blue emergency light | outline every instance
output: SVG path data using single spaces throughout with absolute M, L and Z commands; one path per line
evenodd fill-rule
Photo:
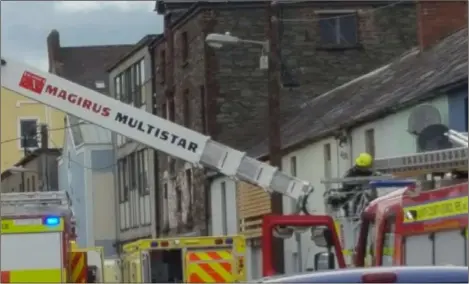
M 416 181 L 414 180 L 383 180 L 379 181 L 372 181 L 369 183 L 371 187 L 376 188 L 380 188 L 399 187 L 403 187 L 414 186 L 416 185 Z
M 44 220 L 44 225 L 51 226 L 56 226 L 60 224 L 60 218 L 58 217 L 46 217 Z

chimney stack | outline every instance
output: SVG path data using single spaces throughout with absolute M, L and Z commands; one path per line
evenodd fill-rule
M 48 59 L 49 65 L 49 72 L 56 74 L 56 69 L 60 61 L 59 55 L 60 49 L 60 39 L 59 32 L 55 29 L 50 32 L 50 33 L 47 38 Z
M 424 50 L 432 46 L 453 33 L 467 26 L 467 15 L 468 9 L 467 4 L 467 0 L 461 1 L 442 0 L 438 1 L 418 1 L 417 6 L 417 16 L 418 24 L 417 22 L 420 49 Z

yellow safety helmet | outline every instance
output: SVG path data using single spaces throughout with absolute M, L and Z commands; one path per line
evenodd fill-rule
M 373 158 L 370 154 L 366 153 L 360 153 L 358 157 L 355 160 L 355 162 L 356 166 L 360 167 L 367 168 L 371 167 L 373 163 Z

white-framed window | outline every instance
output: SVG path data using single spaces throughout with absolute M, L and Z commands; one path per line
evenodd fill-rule
M 20 149 L 27 148 L 39 148 L 39 140 L 37 136 L 38 132 L 39 123 L 39 119 L 36 117 L 20 117 L 18 121 L 18 145 Z

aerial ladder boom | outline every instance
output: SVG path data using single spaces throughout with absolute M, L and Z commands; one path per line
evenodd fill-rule
M 172 156 L 184 160 L 193 164 L 213 169 L 227 176 L 259 186 L 269 192 L 276 192 L 290 197 L 296 200 L 312 189 L 311 184 L 285 174 L 277 168 L 247 156 L 244 152 L 238 151 L 215 141 L 209 137 L 149 113 L 57 76 L 26 65 L 12 59 L 3 57 L 1 61 L 1 81 L 2 87 L 31 99 L 122 135 Z

